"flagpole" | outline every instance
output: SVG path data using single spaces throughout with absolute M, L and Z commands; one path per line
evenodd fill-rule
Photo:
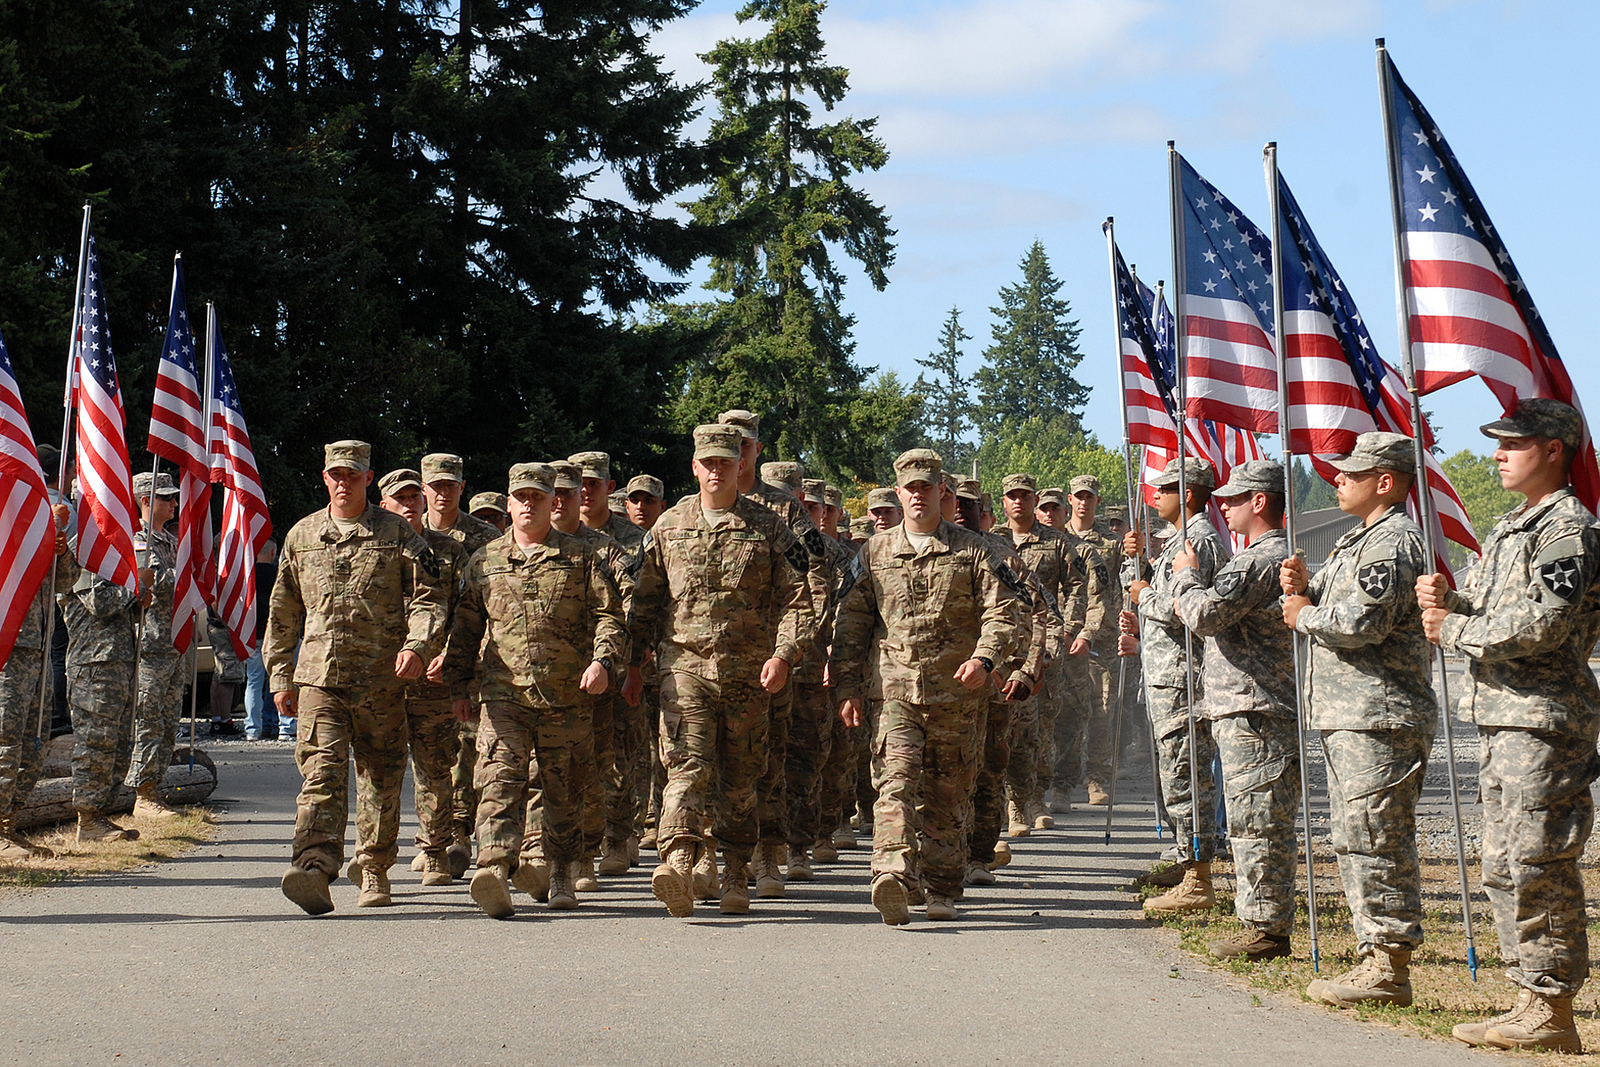
M 1174 354 L 1177 397 L 1177 442 L 1179 514 L 1175 536 L 1179 538 L 1180 548 L 1186 546 L 1188 521 L 1185 434 L 1187 400 L 1184 317 L 1186 284 L 1184 234 L 1182 212 L 1181 156 L 1175 151 L 1175 142 L 1168 140 L 1172 241 L 1175 286 L 1174 311 Z M 1190 784 L 1191 788 L 1191 836 L 1192 860 L 1198 864 L 1200 854 L 1198 767 L 1199 758 L 1194 694 L 1195 690 L 1192 632 L 1185 623 L 1184 632 Z
M 1125 471 L 1125 484 L 1130 490 L 1130 505 L 1133 479 L 1125 376 L 1123 372 L 1123 347 L 1120 283 L 1116 268 L 1117 258 L 1113 218 L 1108 216 L 1102 226 L 1108 242 L 1108 254 L 1111 276 L 1114 327 L 1115 359 L 1123 434 L 1122 449 Z M 1111 844 L 1113 819 L 1121 745 L 1120 741 L 1127 684 L 1127 658 L 1119 656 L 1117 706 L 1110 728 L 1112 757 L 1104 839 L 1106 846 Z M 1124 588 L 1121 609 L 1128 612 L 1132 607 L 1129 595 Z M 1117 571 L 1119 578 L 1121 569 L 1119 564 Z
M 204 366 L 202 371 L 203 389 L 200 406 L 204 447 L 209 467 L 212 426 L 211 406 L 214 389 L 214 351 L 216 335 L 215 312 L 214 302 L 208 301 L 206 305 L 206 337 L 202 355 Z M 198 647 L 197 640 L 190 643 L 195 656 L 193 691 L 191 701 L 191 736 L 190 769 L 192 773 L 195 757 L 194 739 L 197 726 Z M 202 519 L 210 529 L 211 513 L 208 506 Z M 216 709 L 211 709 L 211 714 L 215 719 Z
M 1143 670 L 1141 661 L 1140 683 L 1145 705 L 1151 756 L 1151 765 L 1158 825 L 1158 840 L 1162 839 L 1162 829 L 1170 819 L 1160 784 L 1158 747 L 1154 723 L 1149 712 L 1150 704 L 1148 673 Z M 1138 500 L 1140 528 L 1143 532 L 1139 543 L 1148 545 L 1149 517 L 1143 494 L 1145 473 L 1149 446 L 1141 446 L 1139 461 L 1139 483 Z M 1156 317 L 1164 300 L 1164 280 L 1158 279 L 1153 294 L 1151 321 L 1154 330 Z M 1130 266 L 1130 273 L 1137 282 L 1136 270 Z M 1135 567 L 1141 568 L 1144 560 L 1136 560 Z
M 1269 142 L 1263 151 L 1271 214 L 1271 273 L 1274 310 L 1274 341 L 1278 371 L 1278 413 L 1281 453 L 1283 459 L 1286 533 L 1291 556 L 1300 557 L 1297 544 L 1293 469 L 1294 455 L 1291 432 L 1282 256 L 1281 210 L 1276 142 Z M 1314 973 L 1320 973 L 1319 933 L 1310 813 L 1310 789 L 1307 747 L 1307 704 L 1304 693 L 1305 681 L 1302 671 L 1306 662 L 1299 633 L 1290 631 L 1295 687 L 1298 754 L 1300 765 L 1309 933 Z
M 1426 556 L 1430 569 L 1437 566 L 1432 495 L 1428 481 L 1420 395 L 1416 377 L 1406 280 L 1409 274 L 1409 261 L 1404 242 L 1405 222 L 1392 88 L 1387 72 L 1388 58 L 1383 37 L 1375 39 L 1388 168 L 1396 276 L 1396 305 L 1405 383 L 1410 396 L 1415 468 L 1414 482 Z M 1439 691 L 1461 898 L 1462 915 L 1467 945 L 1467 961 L 1474 983 L 1477 979 L 1477 958 L 1464 841 L 1447 673 L 1442 649 L 1435 645 L 1433 651 Z
M 85 202 L 70 333 L 64 403 L 61 455 L 57 476 L 58 489 L 64 501 L 68 499 L 66 474 L 74 412 L 73 400 L 78 373 L 79 336 L 81 321 L 84 278 L 92 208 L 90 202 Z

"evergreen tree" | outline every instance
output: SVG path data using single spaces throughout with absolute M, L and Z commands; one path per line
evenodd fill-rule
M 1083 358 L 1077 344 L 1080 330 L 1067 301 L 1057 295 L 1063 283 L 1053 275 L 1042 243 L 1036 240 L 1021 262 L 1022 282 L 1000 289 L 1000 306 L 989 309 L 998 321 L 992 328 L 993 343 L 983 352 L 984 365 L 972 376 L 977 389 L 976 422 L 985 437 L 992 437 L 1004 427 L 1039 417 L 1048 420 L 1065 419 L 1068 430 L 1080 431 L 1082 410 L 1089 390 L 1074 379 L 1073 372 Z
M 963 467 L 972 450 L 965 438 L 972 425 L 969 390 L 970 380 L 961 373 L 962 343 L 972 339 L 959 324 L 959 309 L 952 308 L 940 331 L 939 348 L 915 362 L 934 375 L 932 379 L 919 372 L 914 391 L 923 399 L 927 416 L 927 436 L 933 447 L 939 450 L 947 466 L 957 470 Z

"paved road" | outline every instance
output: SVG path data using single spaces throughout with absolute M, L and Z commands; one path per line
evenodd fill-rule
M 1000 887 L 971 898 L 960 923 L 886 928 L 866 900 L 865 854 L 856 853 L 783 901 L 757 903 L 747 918 L 670 920 L 649 896 L 647 874 L 638 869 L 554 920 L 531 902 L 513 921 L 496 923 L 478 913 L 462 885 L 424 891 L 404 866 L 397 867 L 396 908 L 358 912 L 349 883 L 335 883 L 336 913 L 308 919 L 279 895 L 278 876 L 287 859 L 296 776 L 287 745 L 213 745 L 222 773 L 217 841 L 175 862 L 90 882 L 0 894 L 0 958 L 8 961 L 5 1007 L 0 1013 L 0 1064 L 492 1064 L 855 1064 L 1101 1063 L 1354 1064 L 1402 1055 L 1409 1065 L 1482 1063 L 1465 1050 L 1358 1023 L 1320 1009 L 1268 998 L 1265 1006 L 1176 950 L 1168 933 L 1145 930 L 1131 899 L 1115 890 L 1157 853 L 1148 804 L 1120 819 L 1116 846 L 1104 846 L 1097 813 L 1064 816 L 1064 828 L 1022 841 Z

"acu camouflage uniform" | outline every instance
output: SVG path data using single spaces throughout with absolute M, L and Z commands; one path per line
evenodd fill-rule
M 137 702 L 133 738 L 133 754 L 127 784 L 136 788 L 150 782 L 159 784 L 172 757 L 182 710 L 185 658 L 178 654 L 173 644 L 173 596 L 176 585 L 176 541 L 163 530 L 139 531 L 133 544 L 139 564 L 154 571 L 152 604 L 143 612 L 139 648 Z
M 1594 824 L 1591 784 L 1600 773 L 1595 741 L 1600 728 L 1600 690 L 1587 663 L 1600 632 L 1600 529 L 1568 487 L 1503 517 L 1484 542 L 1481 560 L 1458 593 L 1449 595 L 1440 646 L 1469 658 L 1469 680 L 1460 702 L 1460 715 L 1476 724 L 1482 736 L 1483 880 L 1494 914 L 1501 954 L 1513 983 L 1549 997 L 1573 996 L 1589 974 L 1585 893 L 1577 864 Z
M 27 801 L 40 773 L 43 740 L 48 737 L 48 718 L 51 713 L 48 698 L 41 692 L 47 653 L 53 630 L 55 593 L 71 588 L 80 572 L 72 552 L 53 557 L 53 564 L 28 608 L 11 654 L 0 671 L 0 820 L 13 815 Z
M 80 571 L 70 591 L 57 596 L 69 633 L 66 667 L 74 743 L 72 766 L 74 809 L 86 813 L 103 813 L 109 810 L 131 762 L 133 719 L 136 701 L 134 678 L 137 643 L 136 626 L 139 608 L 136 594 L 87 571 Z

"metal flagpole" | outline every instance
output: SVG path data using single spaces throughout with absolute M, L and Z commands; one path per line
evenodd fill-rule
M 202 371 L 203 389 L 200 406 L 202 426 L 202 435 L 209 463 L 213 395 L 214 391 L 214 350 L 216 331 L 214 302 L 208 301 L 206 307 L 206 340 L 201 354 L 205 364 Z M 196 742 L 198 686 L 198 632 L 191 641 L 192 666 L 191 671 L 191 732 L 190 771 L 194 768 Z M 208 525 L 212 522 L 209 506 L 202 518 Z M 214 718 L 216 709 L 211 709 Z
M 1376 39 L 1376 48 L 1388 164 L 1396 275 L 1396 304 L 1406 386 L 1410 395 L 1415 467 L 1413 487 L 1416 492 L 1426 554 L 1431 568 L 1437 566 L 1434 529 L 1434 510 L 1428 483 L 1420 395 L 1416 379 L 1406 286 L 1409 264 L 1403 236 L 1405 230 L 1400 163 L 1394 119 L 1394 100 L 1387 72 L 1387 55 L 1383 38 Z M 1436 668 L 1444 736 L 1463 918 L 1467 944 L 1467 961 L 1474 983 L 1477 979 L 1477 959 L 1464 842 L 1447 674 L 1443 651 L 1435 645 L 1433 657 Z
M 1278 370 L 1278 412 L 1281 452 L 1283 459 L 1286 533 L 1291 554 L 1298 556 L 1293 476 L 1294 457 L 1289 416 L 1287 348 L 1285 327 L 1279 185 L 1276 142 L 1269 142 L 1263 151 L 1271 214 L 1271 272 L 1274 307 L 1274 339 Z M 1309 932 L 1314 973 L 1320 973 L 1320 951 L 1310 811 L 1310 789 L 1306 738 L 1308 709 L 1304 694 L 1305 679 L 1302 672 L 1305 663 L 1301 635 L 1291 632 L 1304 838 Z
M 83 286 L 92 207 L 86 201 L 80 240 L 80 250 L 69 341 L 68 361 L 66 378 L 60 466 L 57 477 L 58 489 L 64 500 L 68 498 L 66 472 L 74 413 L 73 402 L 74 391 L 78 375 L 78 362 L 82 308 Z
M 1175 289 L 1174 306 L 1174 350 L 1177 397 L 1177 441 L 1179 516 L 1175 536 L 1180 539 L 1180 548 L 1186 544 L 1188 520 L 1185 433 L 1187 399 L 1184 314 L 1185 310 L 1185 260 L 1181 174 L 1181 156 L 1175 151 L 1175 142 L 1169 140 L 1169 179 L 1171 191 L 1171 221 Z M 1198 862 L 1201 849 L 1198 828 L 1198 814 L 1201 801 L 1198 788 L 1198 765 L 1199 759 L 1194 691 L 1193 636 L 1188 626 L 1184 625 L 1189 766 L 1191 793 L 1191 836 L 1192 860 Z
M 1116 268 L 1116 248 L 1113 217 L 1107 217 L 1102 227 L 1107 237 L 1112 287 L 1115 348 L 1115 364 L 1119 386 L 1119 395 L 1123 434 L 1122 450 L 1125 469 L 1125 483 L 1129 489 L 1131 503 L 1134 484 L 1133 477 L 1125 376 L 1123 370 L 1120 281 Z M 1107 807 L 1104 839 L 1107 846 L 1111 844 L 1112 829 L 1121 745 L 1120 738 L 1125 706 L 1127 683 L 1127 658 L 1119 656 L 1119 672 L 1116 710 L 1110 729 L 1112 748 L 1111 778 Z M 1133 607 L 1125 589 L 1121 608 L 1127 612 Z M 1120 577 L 1120 564 L 1117 569 Z

